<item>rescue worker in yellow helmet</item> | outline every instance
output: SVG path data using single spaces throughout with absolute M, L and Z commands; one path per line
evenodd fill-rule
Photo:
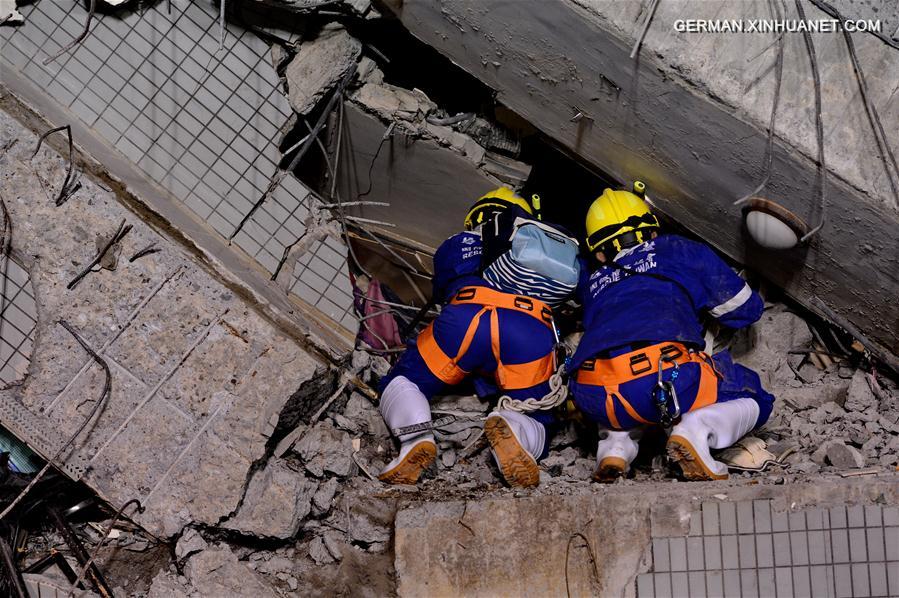
M 753 429 L 765 423 L 772 410 L 774 398 L 762 388 L 758 374 L 733 362 L 727 351 L 711 356 L 705 355 L 702 318 L 710 316 L 726 327 L 739 328 L 751 325 L 762 315 L 763 300 L 707 246 L 674 234 L 660 234 L 660 224 L 641 196 L 644 187 L 635 184 L 635 192 L 607 189 L 592 203 L 586 216 L 587 246 L 599 263 L 582 289 L 585 333 L 572 359 L 571 395 L 582 412 L 600 426 L 595 480 L 608 482 L 626 473 L 638 450 L 637 440 L 646 424 L 658 424 L 671 429 L 666 451 L 688 479 L 726 479 L 727 466 L 713 459 L 709 450 L 728 447 Z
M 529 215 L 533 216 L 535 211 L 534 206 L 521 196 L 508 187 L 503 186 L 489 192 L 477 200 L 465 217 L 464 224 L 466 231 L 472 231 L 486 222 L 490 222 L 496 214 L 511 208 L 517 207 L 522 209 Z
M 483 261 L 482 240 L 494 245 L 494 228 L 501 231 L 508 225 L 522 238 L 545 233 L 531 229 L 550 226 L 534 221 L 532 205 L 505 186 L 480 197 L 465 218 L 466 231 L 453 236 L 441 245 L 434 257 L 434 295 L 437 301 L 445 304 L 439 316 L 413 340 L 391 371 L 381 381 L 380 411 L 388 427 L 400 442 L 400 454 L 385 467 L 378 478 L 386 483 L 413 484 L 437 456 L 431 421 L 430 398 L 467 379 L 473 379 L 480 395 L 499 393 L 516 402 L 543 397 L 552 391 L 549 381 L 555 369 L 552 307 L 556 298 L 570 295 L 578 282 L 577 240 L 571 239 L 575 249 L 570 254 L 574 271 L 558 276 L 541 276 L 540 270 L 530 271 L 531 276 L 504 278 L 504 272 L 519 272 L 528 265 L 516 261 L 514 252 L 503 253 L 502 271 L 494 272 Z M 545 454 L 555 419 L 551 412 L 501 409 L 490 413 L 483 428 L 495 459 L 508 485 L 516 487 L 536 486 L 540 480 L 537 461 Z M 531 294 L 530 289 L 504 285 L 519 280 L 538 281 L 541 285 Z M 480 235 L 486 224 L 495 222 L 485 240 Z M 552 262 L 552 256 L 546 255 L 542 262 Z M 571 281 L 567 286 L 554 280 Z

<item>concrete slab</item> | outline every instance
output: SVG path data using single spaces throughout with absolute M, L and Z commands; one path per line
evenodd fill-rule
M 705 524 L 716 505 L 749 515 L 765 508 L 788 515 L 814 512 L 818 506 L 864 504 L 877 510 L 899 500 L 899 474 L 886 473 L 871 479 L 825 478 L 783 485 L 692 483 L 652 483 L 623 487 L 593 487 L 592 491 L 566 496 L 553 495 L 495 498 L 478 501 L 427 502 L 401 508 L 396 517 L 395 550 L 399 596 L 469 595 L 478 596 L 505 595 L 536 596 L 559 595 L 645 596 L 720 595 L 722 589 L 744 595 L 760 595 L 765 588 L 776 586 L 779 594 L 796 583 L 809 585 L 808 531 L 790 532 L 803 535 L 794 552 L 797 559 L 779 564 L 796 569 L 789 580 L 775 577 L 769 561 L 757 555 L 771 545 L 764 523 L 754 522 L 754 532 L 727 536 L 721 527 L 705 526 L 698 542 L 691 542 L 691 517 L 700 517 Z M 664 512 L 675 519 L 667 521 L 652 515 Z M 837 559 L 825 559 L 830 575 Z M 732 542 L 732 555 L 725 544 Z M 668 531 L 659 535 L 657 527 Z
M 17 140 L 0 158 L 3 198 L 11 214 L 14 230 L 13 245 L 33 280 L 38 316 L 35 347 L 27 378 L 21 386 L 4 391 L 3 397 L 45 420 L 49 446 L 74 434 L 100 397 L 106 375 L 56 322 L 65 318 L 110 365 L 111 394 L 65 458 L 90 462 L 83 480 L 116 507 L 135 497 L 148 509 L 135 519 L 153 533 L 171 537 L 192 521 L 213 526 L 234 512 L 244 495 L 253 465 L 264 457 L 269 440 L 291 398 L 325 369 L 324 363 L 258 313 L 254 307 L 208 273 L 179 246 L 124 207 L 115 195 L 84 175 L 81 189 L 59 208 L 46 197 L 28 159 L 37 137 L 0 111 L 0 129 L 4 143 Z M 132 262 L 121 258 L 116 269 L 90 273 L 73 291 L 65 285 L 96 253 L 94 233 L 114 230 L 123 219 L 134 227 L 122 242 L 124 257 L 154 241 L 161 251 Z M 33 161 L 56 168 L 60 157 L 47 147 Z M 35 446 L 46 458 L 49 447 Z

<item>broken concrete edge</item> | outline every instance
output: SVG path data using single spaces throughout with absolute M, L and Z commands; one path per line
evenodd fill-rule
M 370 14 L 373 10 L 370 0 L 332 0 L 323 2 L 320 0 L 255 0 L 260 4 L 278 9 L 294 12 L 300 15 L 309 15 L 322 8 L 331 11 L 338 9 L 346 9 L 352 14 L 364 17 Z
M 51 120 L 59 120 L 71 124 L 79 161 L 86 171 L 111 190 L 122 204 L 195 257 L 210 274 L 241 298 L 248 301 L 259 314 L 325 361 L 336 365 L 346 358 L 352 351 L 352 338 L 326 316 L 296 298 L 282 295 L 283 291 L 270 285 L 260 266 L 236 246 L 228 246 L 216 233 L 186 210 L 168 193 L 144 178 L 121 176 L 109 168 L 108 164 L 124 163 L 124 159 L 81 124 L 75 116 L 66 114 L 65 109 L 42 100 L 35 90 L 10 67 L 4 66 L 4 82 L 0 86 L 0 107 L 35 132 L 52 128 Z M 45 140 L 57 151 L 63 151 L 62 140 L 52 137 Z
M 426 501 L 402 501 L 395 519 L 395 562 L 399 595 L 443 595 L 513 593 L 516 584 L 539 595 L 563 595 L 569 584 L 569 552 L 572 539 L 580 537 L 590 548 L 596 595 L 633 595 L 637 576 L 653 569 L 652 545 L 655 538 L 692 536 L 704 502 L 733 503 L 769 500 L 775 513 L 788 513 L 828 506 L 854 506 L 893 505 L 899 501 L 899 473 L 883 473 L 875 478 L 847 479 L 832 477 L 781 485 L 758 485 L 756 479 L 728 487 L 716 482 L 667 484 L 661 496 L 657 485 L 650 493 L 641 485 L 594 487 L 591 492 L 562 496 L 491 497 L 480 500 Z M 535 533 L 542 539 L 538 549 L 534 547 Z M 478 567 L 487 560 L 494 565 L 488 568 Z

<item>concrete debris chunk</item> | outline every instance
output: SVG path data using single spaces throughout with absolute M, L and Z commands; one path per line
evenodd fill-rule
M 863 370 L 859 369 L 855 373 L 852 378 L 847 393 L 845 408 L 852 411 L 864 411 L 872 407 L 877 405 L 877 399 L 872 390 L 868 380 L 868 376 Z
M 329 511 L 335 496 L 339 487 L 339 482 L 337 478 L 332 478 L 321 484 L 320 484 L 312 499 L 315 514 L 323 514 Z
M 284 70 L 288 88 L 288 100 L 294 111 L 300 114 L 306 114 L 317 105 L 324 95 L 336 85 L 356 63 L 361 53 L 361 43 L 350 35 L 341 25 L 329 24 L 321 30 L 315 38 L 304 42 L 300 46 L 297 54 Z
M 335 525 L 346 526 L 346 533 L 352 541 L 368 544 L 388 542 L 391 537 L 396 509 L 396 499 L 389 499 L 359 494 L 352 496 L 348 493 L 343 493 L 339 502 L 339 508 L 334 509 Z
M 323 535 L 324 544 L 333 558 L 338 561 L 343 558 L 343 547 L 345 544 L 345 537 L 341 534 L 334 532 L 328 532 Z
M 328 422 L 321 422 L 312 428 L 297 444 L 293 449 L 303 460 L 307 471 L 315 477 L 322 477 L 326 472 L 343 477 L 349 476 L 354 471 L 355 465 L 352 458 L 353 449 L 351 436 L 343 431 L 338 430 Z
M 166 571 L 160 571 L 153 579 L 150 587 L 147 593 L 147 598 L 190 598 L 191 594 L 189 589 L 182 584 L 178 577 Z
M 311 511 L 311 500 L 319 485 L 315 481 L 306 479 L 302 474 L 288 467 L 284 460 L 272 458 L 264 469 L 255 473 L 249 484 L 242 504 L 235 517 L 223 524 L 226 528 L 261 537 L 288 538 L 296 534 L 304 517 Z
M 764 312 L 759 321 L 749 328 L 739 331 L 735 337 L 732 352 L 735 360 L 760 373 L 763 383 L 767 387 L 772 387 L 782 380 L 795 378 L 792 371 L 784 365 L 791 349 L 809 346 L 812 342 L 813 337 L 807 323 L 797 315 L 789 311 L 783 306 L 777 306 Z
M 185 574 L 193 588 L 202 596 L 252 596 L 256 598 L 273 598 L 278 595 L 272 587 L 261 580 L 251 568 L 237 557 L 226 544 L 217 544 L 190 558 L 185 568 Z
M 309 547 L 309 557 L 318 565 L 328 564 L 336 561 L 328 550 L 322 537 L 319 536 L 314 538 Z
M 186 528 L 180 539 L 178 541 L 175 548 L 175 554 L 178 559 L 183 559 L 207 548 L 208 544 L 198 532 L 192 528 Z
M 853 447 L 847 445 L 841 441 L 832 441 L 827 444 L 826 454 L 826 458 L 829 463 L 835 467 L 842 469 L 860 468 L 865 466 L 865 458 L 858 450 Z

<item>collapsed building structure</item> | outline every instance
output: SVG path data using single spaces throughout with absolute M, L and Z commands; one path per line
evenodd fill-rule
M 2 3 L 2 190 L 5 258 L 0 426 L 136 524 L 111 536 L 111 517 L 80 529 L 117 595 L 441 594 L 460 593 L 684 595 L 688 593 L 890 595 L 899 594 L 899 391 L 895 382 L 897 346 L 897 134 L 898 15 L 885 3 L 801 2 L 809 18 L 880 19 L 882 32 L 814 34 L 812 62 L 801 33 L 769 36 L 679 35 L 671 27 L 679 19 L 796 17 L 796 6 L 724 2 L 716 15 L 702 2 L 545 2 L 525 12 L 514 2 L 270 1 Z M 403 339 L 383 337 L 365 322 L 388 310 L 402 328 L 428 300 L 432 251 L 453 231 L 472 200 L 502 182 L 540 195 L 548 217 L 580 230 L 583 211 L 604 186 L 645 180 L 656 208 L 748 269 L 765 290 L 768 312 L 748 333 L 716 340 L 761 373 L 779 404 L 760 436 L 778 461 L 767 473 L 736 475 L 727 483 L 678 484 L 649 446 L 633 478 L 605 488 L 591 483 L 590 435 L 576 420 L 555 440 L 537 491 L 503 490 L 478 434 L 489 405 L 471 397 L 447 397 L 434 406 L 441 452 L 436 471 L 416 490 L 383 487 L 372 478 L 395 450 L 377 410 L 375 387 Z M 763 250 L 746 235 L 738 199 L 753 193 L 780 204 L 818 229 L 802 246 L 784 251 Z M 49 532 L 28 542 L 28 566 L 66 539 Z M 815 114 L 816 85 L 825 129 L 822 164 Z M 24 575 L 28 584 L 67 584 L 57 577 Z

